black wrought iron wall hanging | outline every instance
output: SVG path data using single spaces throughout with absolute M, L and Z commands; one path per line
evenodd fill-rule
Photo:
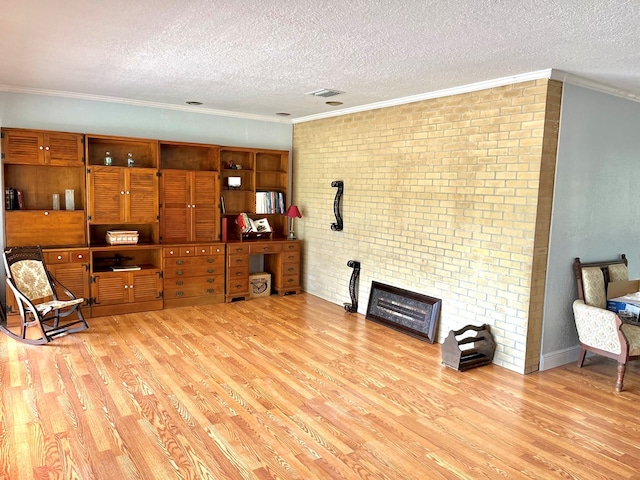
M 343 231 L 343 222 L 340 210 L 341 204 L 341 200 L 344 188 L 344 181 L 333 181 L 331 184 L 332 187 L 338 187 L 334 201 L 334 213 L 336 218 L 336 222 L 331 224 L 331 229 L 334 231 Z
M 352 260 L 348 260 L 347 266 L 353 269 L 349 285 L 349 290 L 351 299 L 351 303 L 345 303 L 344 306 L 346 311 L 350 313 L 356 313 L 358 309 L 357 287 L 360 271 L 360 262 Z

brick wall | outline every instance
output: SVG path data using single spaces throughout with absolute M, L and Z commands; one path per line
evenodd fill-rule
M 443 299 L 439 330 L 439 342 L 449 331 L 467 324 L 489 323 L 498 344 L 495 362 L 523 374 L 537 369 L 540 346 L 545 271 L 553 185 L 561 86 L 559 82 L 539 80 L 298 124 L 294 128 L 293 155 L 293 200 L 301 209 L 304 217 L 296 221 L 296 232 L 303 241 L 303 290 L 339 304 L 350 301 L 348 287 L 351 269 L 346 266 L 349 259 L 361 261 L 359 311 L 364 314 L 372 279 Z M 342 205 L 344 231 L 332 232 L 334 189 L 330 182 L 343 179 L 345 187 Z

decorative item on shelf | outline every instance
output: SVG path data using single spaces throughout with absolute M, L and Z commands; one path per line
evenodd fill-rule
M 228 176 L 227 181 L 228 188 L 233 190 L 237 190 L 241 188 L 241 177 L 229 177 Z
M 254 220 L 249 217 L 245 212 L 238 215 L 236 222 L 240 240 L 249 239 L 259 239 L 272 238 L 273 233 L 270 224 L 266 218 Z
M 111 155 L 109 151 L 107 151 L 105 152 L 104 161 L 104 165 L 107 166 L 111 166 L 112 164 L 112 159 Z
M 235 162 L 236 161 L 231 160 L 227 168 L 229 169 L 236 170 L 238 168 Z
M 75 193 L 73 189 L 66 189 L 65 192 L 65 206 L 66 210 L 75 210 Z
M 106 240 L 107 244 L 112 245 L 133 245 L 137 244 L 139 239 L 139 235 L 138 231 L 115 230 L 111 230 L 106 232 Z
M 57 194 L 52 194 L 52 206 L 53 210 L 60 210 L 60 195 L 56 193 Z
M 288 240 L 292 240 L 296 239 L 293 226 L 293 218 L 302 218 L 301 213 L 296 205 L 290 205 L 285 214 L 285 215 L 289 220 L 289 231 Z
M 331 229 L 334 231 L 343 231 L 343 222 L 340 209 L 341 203 L 341 199 L 343 194 L 344 188 L 344 182 L 340 180 L 338 181 L 333 181 L 331 184 L 332 187 L 338 187 L 334 201 L 334 214 L 336 218 L 336 223 L 331 223 Z
M 127 167 L 134 167 L 135 163 L 135 161 L 132 153 L 128 153 L 127 156 Z

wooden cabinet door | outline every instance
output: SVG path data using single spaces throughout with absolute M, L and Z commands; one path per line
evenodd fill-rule
M 124 220 L 125 214 L 125 169 L 114 167 L 104 167 L 94 166 L 89 169 L 88 181 L 89 195 L 89 221 L 92 223 L 102 224 L 109 223 L 120 223 Z
M 131 223 L 153 223 L 158 221 L 158 182 L 157 171 L 153 169 L 129 168 L 124 170 L 127 178 L 126 182 L 125 197 L 126 201 L 125 216 L 125 221 Z
M 70 133 L 56 132 L 44 133 L 44 151 L 45 149 L 44 163 L 54 166 L 76 166 L 82 164 L 83 154 L 83 135 Z
M 103 273 L 95 273 L 93 277 L 93 281 L 91 285 L 91 292 L 96 306 L 102 306 L 123 304 L 129 302 L 129 291 L 128 272 L 107 272 Z
M 177 243 L 190 241 L 190 225 L 191 221 L 187 214 L 187 206 L 190 205 L 190 173 L 186 171 L 176 170 L 163 170 L 161 178 L 161 195 L 162 199 L 161 230 L 162 241 L 165 243 Z
M 162 281 L 158 271 L 152 270 L 154 271 L 142 271 L 130 272 L 129 297 L 130 302 L 141 302 L 159 300 L 162 290 Z
M 218 226 L 219 210 L 218 206 L 219 200 L 218 189 L 218 176 L 217 172 L 206 172 L 193 172 L 191 186 L 191 241 L 206 242 L 218 240 L 219 231 Z
M 34 130 L 6 129 L 3 132 L 3 145 L 4 161 L 8 163 L 31 164 L 42 164 L 56 166 L 77 166 L 82 165 L 83 153 L 83 134 L 41 131 Z
M 32 164 L 40 164 L 44 163 L 44 136 L 41 132 L 29 130 L 23 130 L 3 129 L 2 134 L 2 145 L 3 161 L 7 163 Z
M 80 210 L 75 211 L 53 210 L 40 211 L 36 210 L 15 210 L 5 212 L 5 237 L 7 246 L 42 245 L 40 246 L 71 245 L 84 245 L 86 241 L 85 227 L 86 228 L 84 211 Z
M 47 265 L 47 267 L 52 274 L 56 279 L 60 283 L 74 294 L 78 298 L 84 298 L 87 304 L 90 296 L 89 281 L 89 273 L 88 264 L 70 263 L 63 264 L 57 264 Z

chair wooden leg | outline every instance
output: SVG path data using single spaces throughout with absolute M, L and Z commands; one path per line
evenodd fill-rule
M 581 368 L 583 365 L 586 354 L 586 350 L 583 348 L 582 348 L 578 359 L 577 366 L 579 368 Z
M 625 374 L 626 364 L 620 363 L 618 363 L 617 370 L 616 391 L 619 392 L 622 390 L 623 386 L 623 379 Z

